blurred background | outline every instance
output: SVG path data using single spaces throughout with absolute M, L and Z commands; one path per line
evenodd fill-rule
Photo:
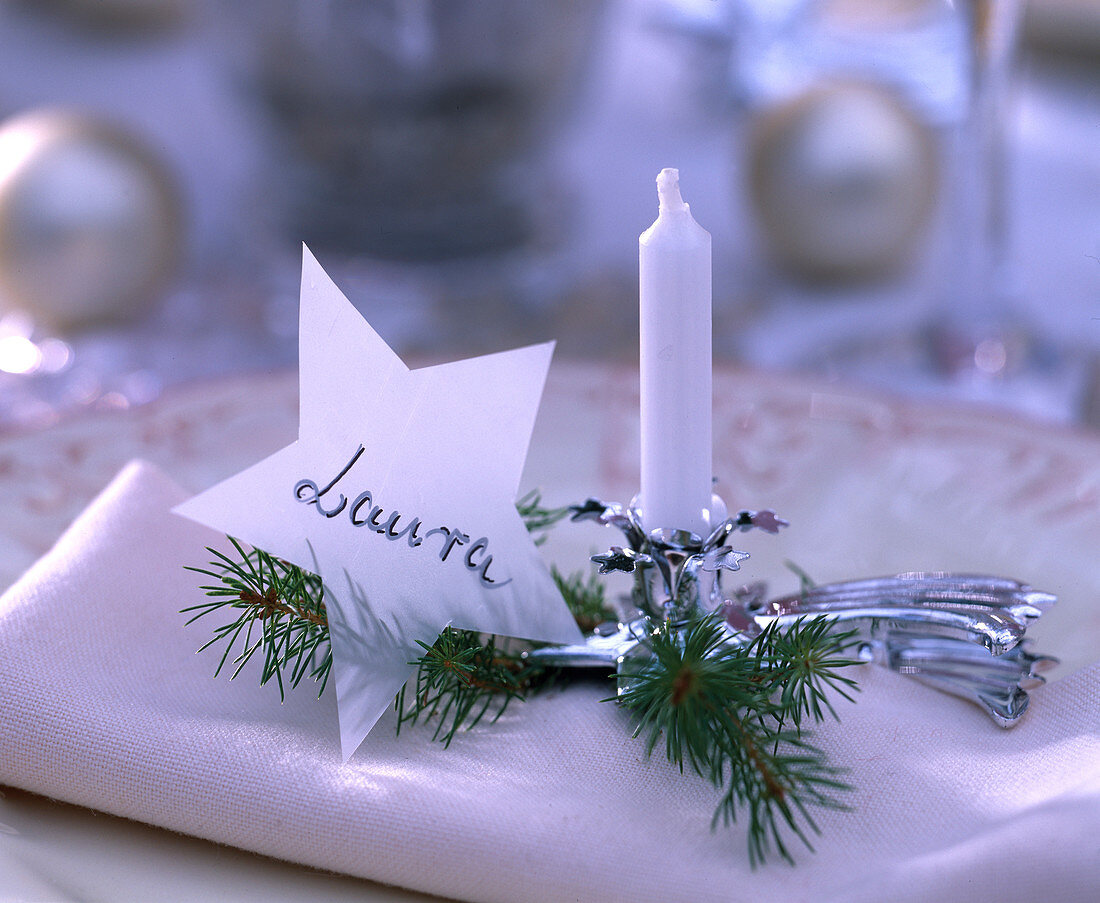
M 715 361 L 762 369 L 792 370 L 917 396 L 979 401 L 1065 423 L 1100 424 L 1100 0 L 574 0 L 0 0 L 0 433 L 40 427 L 76 411 L 137 406 L 184 382 L 295 366 L 300 243 L 304 240 L 350 298 L 399 353 L 418 364 L 557 338 L 559 358 L 637 362 L 637 237 L 656 217 L 655 173 L 672 165 L 698 221 L 714 235 Z

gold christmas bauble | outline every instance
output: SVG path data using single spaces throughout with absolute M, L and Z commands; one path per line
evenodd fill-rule
M 938 163 L 934 137 L 899 98 L 881 86 L 856 82 L 840 82 L 818 87 L 761 114 L 751 126 L 749 141 L 749 194 L 757 223 L 773 257 L 784 267 L 809 278 L 837 280 L 856 279 L 891 271 L 909 256 L 930 217 L 938 183 Z
M 39 111 L 16 116 L 0 125 L 0 313 L 9 308 L 24 309 L 45 325 L 62 330 L 131 316 L 150 303 L 164 289 L 180 258 L 182 227 L 177 193 L 167 171 L 153 154 L 120 129 L 90 117 L 59 111 Z

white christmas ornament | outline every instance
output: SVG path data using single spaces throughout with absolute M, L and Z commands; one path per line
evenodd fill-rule
M 423 653 L 416 641 L 431 644 L 445 626 L 557 643 L 578 643 L 582 637 L 513 504 L 553 347 L 549 343 L 411 371 L 376 334 L 305 249 L 303 264 L 300 322 L 300 417 L 298 441 L 179 506 L 176 512 L 254 545 L 320 575 L 325 586 L 343 755 L 349 758 L 416 668 L 411 663 Z
M 820 86 L 763 114 L 751 132 L 749 154 L 750 196 L 759 226 L 773 256 L 785 267 L 806 276 L 831 279 L 859 278 L 891 271 L 908 257 L 929 220 L 939 184 L 935 143 L 928 129 L 899 98 L 881 86 L 852 81 Z
M 45 110 L 10 118 L 0 128 L 0 313 L 6 307 L 21 308 L 51 327 L 64 329 L 131 316 L 150 304 L 165 287 L 181 256 L 183 223 L 177 195 L 168 173 L 155 156 L 126 133 L 100 120 L 69 112 Z

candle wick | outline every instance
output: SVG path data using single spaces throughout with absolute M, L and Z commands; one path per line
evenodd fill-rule
M 659 203 L 659 212 L 672 211 L 683 211 L 688 208 L 681 196 L 679 185 L 679 173 L 677 168 L 666 168 L 661 170 L 656 179 Z

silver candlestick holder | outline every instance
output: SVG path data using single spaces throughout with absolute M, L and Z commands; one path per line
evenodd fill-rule
M 622 570 L 635 576 L 630 600 L 638 610 L 650 617 L 680 623 L 703 611 L 713 610 L 724 602 L 721 577 L 723 571 L 737 571 L 748 553 L 735 549 L 727 543 L 734 533 L 755 529 L 776 533 L 788 524 L 772 511 L 743 511 L 726 519 L 705 537 L 687 530 L 662 528 L 647 530 L 640 509 L 633 504 L 625 508 L 590 498 L 582 505 L 571 507 L 573 521 L 590 520 L 619 529 L 626 539 L 626 546 L 614 546 L 606 553 L 594 556 L 592 560 L 600 565 L 600 575 Z
M 645 659 L 648 635 L 665 623 L 675 628 L 709 612 L 722 619 L 729 644 L 747 644 L 776 621 L 780 629 L 805 619 L 826 619 L 856 630 L 857 656 L 978 704 L 1001 727 L 1012 727 L 1028 708 L 1028 692 L 1045 681 L 1040 674 L 1058 660 L 1030 652 L 1026 628 L 1056 601 L 1056 597 L 1010 579 L 981 575 L 917 572 L 808 587 L 795 594 L 768 600 L 765 583 L 745 584 L 728 594 L 723 587 L 723 572 L 738 571 L 748 554 L 729 545 L 734 534 L 756 529 L 775 534 L 789 524 L 770 510 L 743 510 L 725 519 L 705 538 L 689 531 L 663 528 L 647 529 L 638 507 L 610 504 L 591 498 L 571 508 L 573 521 L 590 520 L 619 529 L 626 542 L 592 558 L 602 575 L 618 571 L 634 575 L 630 601 L 633 614 L 616 623 L 600 624 L 583 644 L 541 647 L 527 654 L 531 659 L 556 667 L 613 669 L 618 673 L 620 694 L 629 686 L 630 676 Z

